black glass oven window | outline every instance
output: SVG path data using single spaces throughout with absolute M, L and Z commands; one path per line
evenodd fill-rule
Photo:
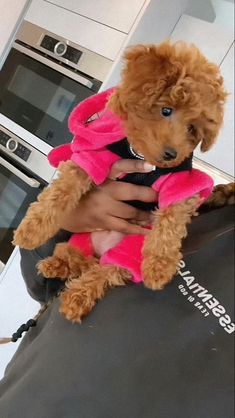
M 43 181 L 38 188 L 31 187 L 17 176 L 0 164 L 0 270 L 1 268 L 1 263 L 5 264 L 8 260 L 14 248 L 12 244 L 13 233 L 23 219 L 30 204 L 35 201 L 38 195 L 42 190 L 45 185 Z M 4 157 L 0 151 L 0 155 L 3 159 Z M 27 176 L 30 173 L 24 172 Z M 17 168 L 21 170 L 19 165 Z
M 93 90 L 77 82 L 30 57 L 12 48 L 0 72 L 0 112 L 28 131 L 37 136 L 53 147 L 57 146 L 66 142 L 71 142 L 73 136 L 68 129 L 68 118 L 72 110 L 78 103 L 97 92 L 100 85 L 94 83 L 94 88 Z
M 17 225 L 12 224 L 15 218 L 19 208 L 23 203 L 27 193 L 26 191 L 22 189 L 13 182 L 0 173 L 0 232 L 0 242 L 6 230 L 11 226 L 16 229 Z
M 57 85 L 51 81 L 44 78 L 27 68 L 19 64 L 16 69 L 15 73 L 8 86 L 8 90 L 14 94 L 55 119 L 60 122 L 64 122 L 67 114 L 71 107 L 74 103 L 76 95 L 62 87 Z

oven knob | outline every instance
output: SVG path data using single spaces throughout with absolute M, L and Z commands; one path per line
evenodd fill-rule
M 10 138 L 7 142 L 6 144 L 6 148 L 11 152 L 17 151 L 16 150 L 18 146 L 18 142 L 14 139 Z
M 63 42 L 59 42 L 55 45 L 54 49 L 54 53 L 58 56 L 63 56 L 66 52 L 67 48 L 67 44 Z

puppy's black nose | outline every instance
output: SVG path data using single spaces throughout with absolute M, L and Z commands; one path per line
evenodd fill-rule
M 177 155 L 177 152 L 172 148 L 166 148 L 164 153 L 163 158 L 166 161 L 170 161 L 176 159 Z

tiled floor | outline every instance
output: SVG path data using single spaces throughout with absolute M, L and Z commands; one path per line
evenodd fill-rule
M 19 261 L 20 261 L 19 252 L 17 252 L 6 274 L 0 275 L 0 337 L 7 337 L 12 335 L 22 323 L 24 323 L 35 315 L 39 309 L 39 304 L 28 295 L 21 275 Z M 15 352 L 19 343 L 12 343 L 5 345 L 0 345 L 0 379 L 3 377 L 4 371 L 7 364 L 10 360 Z

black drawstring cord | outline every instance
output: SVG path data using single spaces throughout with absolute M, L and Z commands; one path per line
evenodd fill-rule
M 1 338 L 0 339 L 0 344 L 6 344 L 11 342 L 15 342 L 19 339 L 21 338 L 23 333 L 28 331 L 31 327 L 35 327 L 37 324 L 37 322 L 38 320 L 48 307 L 51 304 L 52 300 L 50 300 L 47 304 L 43 305 L 39 311 L 33 319 L 29 319 L 26 323 L 27 324 L 22 324 L 15 333 L 13 333 L 11 337 Z

